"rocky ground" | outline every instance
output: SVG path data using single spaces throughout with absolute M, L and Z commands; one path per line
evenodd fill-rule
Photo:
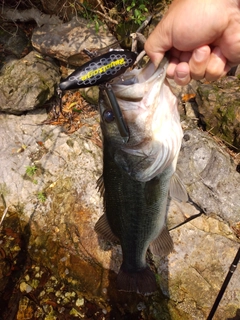
M 102 201 L 96 187 L 96 181 L 101 174 L 102 155 L 98 113 L 96 107 L 86 103 L 79 92 L 68 93 L 63 100 L 65 116 L 56 117 L 56 113 L 48 111 L 55 105 L 58 113 L 59 102 L 53 94 L 64 68 L 48 57 L 57 47 L 58 37 L 50 35 L 57 42 L 46 47 L 47 40 L 43 41 L 43 50 L 51 49 L 49 53 L 33 51 L 26 55 L 25 33 L 21 44 L 11 45 L 16 40 L 2 35 L 0 41 L 4 50 L 11 48 L 11 54 L 7 55 L 0 77 L 0 150 L 0 218 L 6 212 L 0 227 L 0 319 L 144 319 L 155 320 L 206 319 L 239 247 L 240 229 L 239 121 L 238 88 L 238 77 L 209 84 L 203 83 L 194 83 L 180 91 L 177 87 L 173 88 L 178 97 L 184 135 L 178 166 L 179 174 L 189 194 L 189 203 L 181 203 L 169 199 L 169 213 L 168 224 L 174 243 L 174 252 L 164 259 L 148 254 L 148 261 L 155 273 L 159 284 L 159 291 L 152 296 L 146 297 L 118 292 L 115 285 L 116 277 L 121 261 L 121 247 L 100 241 L 94 231 L 94 225 L 103 212 Z M 227 288 L 214 319 L 240 320 L 240 267 L 237 267 Z M 42 43 L 36 36 L 50 34 L 40 26 L 35 29 L 31 44 Z M 202 130 L 214 127 L 209 133 Z M 64 35 L 57 28 L 57 34 Z M 224 103 L 220 104 L 222 94 Z

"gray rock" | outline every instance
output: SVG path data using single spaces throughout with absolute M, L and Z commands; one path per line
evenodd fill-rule
M 98 307 L 114 315 L 117 309 L 127 313 L 140 312 L 143 319 L 163 320 L 192 319 L 206 319 L 240 243 L 230 227 L 239 221 L 239 175 L 226 152 L 218 146 L 210 136 L 196 129 L 186 131 L 179 160 L 179 171 L 193 202 L 183 204 L 172 200 L 169 205 L 169 229 L 174 241 L 174 251 L 165 259 L 153 258 L 158 274 L 159 284 L 167 299 L 163 299 L 160 291 L 151 298 L 138 297 L 130 298 L 117 292 L 115 284 L 116 274 L 121 263 L 121 247 L 99 242 L 98 237 L 93 230 L 95 223 L 103 212 L 102 200 L 96 188 L 96 180 L 100 176 L 102 167 L 102 153 L 100 148 L 94 144 L 93 129 L 98 121 L 98 116 L 84 120 L 80 129 L 70 136 L 64 133 L 60 127 L 40 124 L 46 119 L 46 113 L 42 110 L 35 110 L 25 115 L 19 116 L 0 114 L 0 123 L 1 151 L 0 158 L 0 193 L 4 194 L 10 215 L 19 217 L 21 224 L 30 230 L 27 240 L 29 254 L 35 265 L 44 265 L 59 281 L 63 281 L 79 296 L 97 303 Z M 215 320 L 234 318 L 240 305 L 240 268 L 237 268 L 216 314 Z M 24 288 L 33 287 L 31 279 L 23 278 Z M 37 297 L 44 304 L 44 295 Z M 54 316 L 58 317 L 57 311 L 53 309 Z
M 26 111 L 35 109 L 40 107 L 54 95 L 55 89 L 60 79 L 60 76 L 58 68 L 55 63 L 46 59 L 36 52 L 32 51 L 28 55 L 21 59 L 12 61 L 5 65 L 0 76 L 0 110 L 6 112 L 16 114 L 21 114 Z
M 44 24 L 56 25 L 61 23 L 61 21 L 57 15 L 53 14 L 53 12 L 52 11 L 50 16 L 42 12 L 35 7 L 33 7 L 30 9 L 23 10 L 11 9 L 6 6 L 5 5 L 2 9 L 2 16 L 6 19 L 4 20 L 15 21 L 19 21 L 23 22 L 30 21 L 34 21 L 36 22 L 38 26 L 40 26 Z
M 91 87 L 82 89 L 80 89 L 80 90 L 82 97 L 89 103 L 97 106 L 98 105 L 99 95 L 99 88 L 96 86 Z
M 84 203 L 90 207 L 88 192 L 84 195 L 82 189 L 95 189 L 97 179 L 101 173 L 101 153 L 99 147 L 93 145 L 89 139 L 84 137 L 89 135 L 90 129 L 84 125 L 78 133 L 71 135 L 71 138 L 63 132 L 60 126 L 43 125 L 42 122 L 48 118 L 45 110 L 37 110 L 24 116 L 18 117 L 11 115 L 0 114 L 1 132 L 1 152 L 0 156 L 1 168 L 1 187 L 6 186 L 6 190 L 10 190 L 5 195 L 7 202 L 15 206 L 20 202 L 24 203 L 27 199 L 27 205 L 31 205 L 28 200 L 35 198 L 38 190 L 42 190 L 47 187 L 61 176 L 61 179 L 69 178 L 74 171 L 73 187 L 76 191 L 82 193 Z M 33 176 L 27 174 L 27 168 L 34 166 L 38 168 L 37 175 Z M 89 179 L 94 181 L 91 183 L 86 177 L 82 181 L 82 176 L 89 171 Z M 91 119 L 92 125 L 97 119 Z M 97 152 L 96 159 L 93 156 Z M 79 166 L 79 160 L 83 165 Z M 92 173 L 97 171 L 97 175 Z M 93 208 L 96 203 L 92 203 Z
M 182 175 L 183 182 L 187 187 L 188 192 L 192 201 L 196 204 L 208 215 L 216 215 L 230 224 L 233 225 L 239 221 L 240 205 L 240 192 L 239 188 L 240 182 L 240 175 L 236 170 L 236 166 L 231 160 L 230 156 L 212 139 L 210 135 L 199 130 L 195 129 L 190 131 L 186 130 L 184 135 L 181 153 L 179 159 L 179 165 Z
M 111 35 L 109 31 L 105 27 L 101 26 L 97 32 L 94 24 L 84 19 L 75 17 L 69 22 L 65 23 L 58 26 L 54 26 L 45 25 L 41 27 L 34 30 L 32 37 L 32 44 L 35 49 L 42 53 L 56 58 L 62 61 L 67 62 L 70 56 L 78 53 L 80 54 L 85 48 L 89 50 L 93 49 L 97 50 L 98 49 L 104 48 L 109 45 L 116 41 L 116 38 Z

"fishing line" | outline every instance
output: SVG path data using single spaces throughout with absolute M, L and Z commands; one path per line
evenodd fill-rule
M 188 218 L 184 221 L 181 223 L 175 226 L 168 230 L 171 231 L 185 224 L 198 217 L 202 215 L 203 214 L 205 213 L 203 212 L 201 212 Z
M 207 319 L 208 320 L 212 320 L 213 317 L 223 296 L 232 276 L 236 269 L 240 259 L 240 246 L 233 261 L 231 265 L 230 266 L 228 273 L 224 281 L 216 299 L 211 310 Z
M 224 294 L 232 276 L 235 271 L 240 260 L 240 246 L 233 261 L 231 265 L 230 266 L 228 273 L 217 296 L 215 301 L 209 314 L 207 319 L 205 320 L 212 320 L 215 313 Z M 198 217 L 205 213 L 204 212 L 200 212 L 200 213 L 193 216 L 187 219 L 183 222 L 169 229 L 169 231 L 173 230 L 181 226 Z

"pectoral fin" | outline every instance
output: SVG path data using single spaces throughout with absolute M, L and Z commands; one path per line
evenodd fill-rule
M 172 177 L 170 181 L 170 190 L 169 192 L 171 197 L 181 202 L 187 202 L 188 200 L 188 195 L 186 190 L 185 187 L 181 181 L 181 180 L 176 172 L 175 172 Z
M 165 225 L 158 237 L 150 244 L 150 248 L 151 252 L 155 255 L 161 256 L 165 256 L 169 254 L 169 253 L 173 251 L 173 242 L 168 230 L 166 226 Z
M 99 219 L 96 224 L 94 229 L 100 236 L 101 237 L 111 242 L 119 242 L 119 241 L 118 237 L 115 236 L 112 231 L 110 227 L 107 219 L 106 214 L 103 214 Z

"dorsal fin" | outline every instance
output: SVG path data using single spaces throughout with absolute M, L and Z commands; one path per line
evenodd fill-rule
M 150 245 L 150 249 L 153 254 L 156 255 L 161 256 L 165 256 L 169 254 L 169 253 L 173 251 L 173 242 L 168 230 L 166 226 L 164 226 L 159 235 Z
M 170 192 L 170 197 L 177 200 L 181 202 L 187 202 L 188 200 L 188 195 L 186 189 L 177 173 L 175 172 L 172 177 L 170 181 L 170 189 L 169 194 Z

